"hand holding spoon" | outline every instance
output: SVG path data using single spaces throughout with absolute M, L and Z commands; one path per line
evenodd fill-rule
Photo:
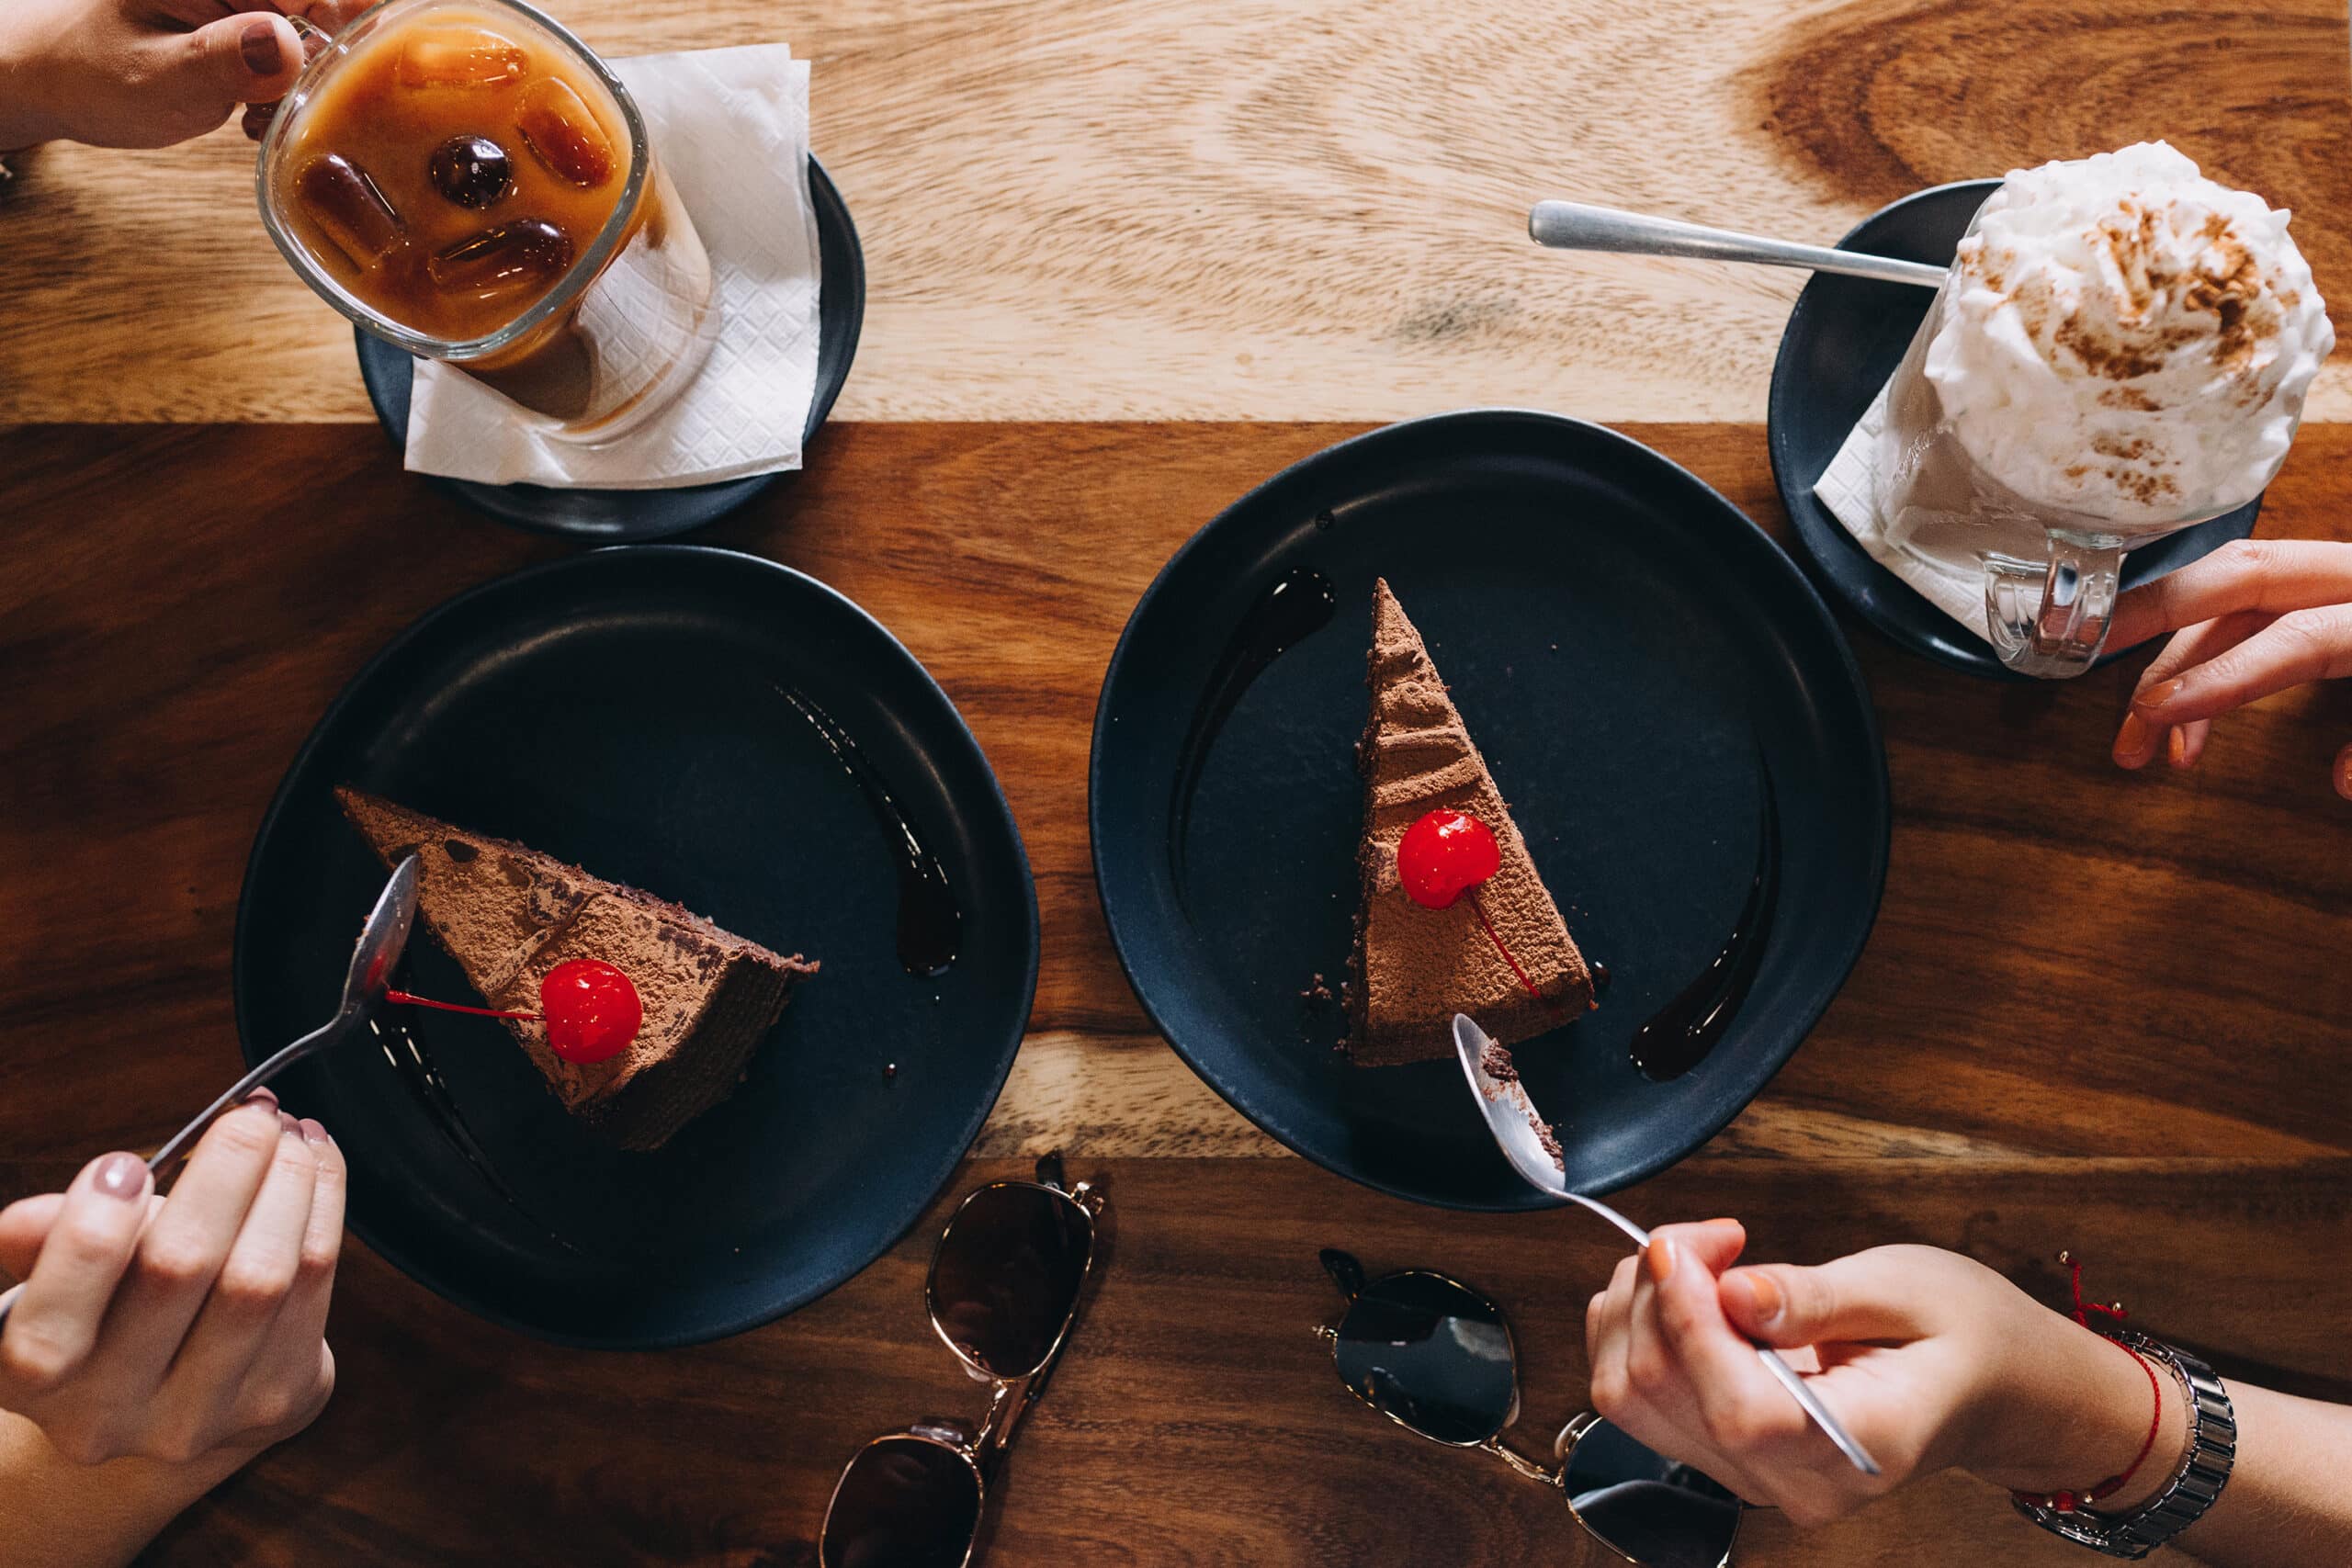
M 1554 1158 L 1535 1129 L 1539 1117 L 1521 1081 L 1498 1079 L 1488 1071 L 1486 1059 L 1494 1043 L 1471 1018 L 1457 1012 L 1453 1024 L 1457 1055 L 1478 1109 L 1493 1138 L 1516 1172 L 1532 1186 L 1550 1196 L 1581 1206 L 1606 1220 L 1645 1248 L 1649 1245 L 1649 1234 L 1607 1204 L 1568 1189 Z M 1880 1466 L 1827 1409 L 1804 1380 L 1773 1348 L 1757 1346 L 1759 1359 L 1847 1458 L 1864 1474 L 1879 1475 Z

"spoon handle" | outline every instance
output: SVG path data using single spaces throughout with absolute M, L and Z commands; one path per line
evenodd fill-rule
M 1776 240 L 1588 204 L 1549 200 L 1538 203 L 1529 214 L 1529 233 L 1537 243 L 1553 248 L 1676 256 L 1790 266 L 1932 288 L 1941 285 L 1945 269 L 1921 263 Z

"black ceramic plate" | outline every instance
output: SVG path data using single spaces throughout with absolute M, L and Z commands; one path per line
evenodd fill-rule
M 1024 1028 L 1039 956 L 1034 889 L 1017 830 L 985 758 L 945 695 L 886 629 L 816 580 L 745 555 L 669 545 L 596 551 L 508 576 L 451 600 L 398 637 L 340 694 L 294 761 L 256 838 L 239 908 L 233 976 L 243 1050 L 254 1062 L 330 1015 L 352 940 L 385 874 L 330 797 L 345 781 L 469 828 L 525 842 L 678 901 L 755 942 L 819 959 L 733 1095 L 652 1155 L 610 1150 L 565 1113 L 499 1023 L 388 1007 L 434 1057 L 501 1190 L 465 1159 L 372 1038 L 305 1065 L 278 1086 L 288 1109 L 325 1121 L 350 1157 L 352 1228 L 414 1279 L 484 1316 L 553 1340 L 621 1348 L 681 1345 L 739 1331 L 791 1310 L 854 1274 L 894 1242 L 947 1179 L 996 1098 Z M 897 957 L 899 882 L 892 833 L 786 693 L 815 704 L 850 735 L 943 867 L 962 912 L 961 955 L 934 979 L 910 976 Z M 419 928 L 401 983 L 423 995 L 476 1000 L 454 962 Z
M 1275 477 L 1211 522 L 1172 558 L 1135 611 L 1110 665 L 1097 712 L 1089 802 L 1096 872 L 1108 924 L 1132 985 L 1164 1035 L 1205 1080 L 1270 1134 L 1336 1172 L 1402 1197 L 1465 1209 L 1541 1207 L 1491 1145 L 1453 1059 L 1358 1070 L 1334 1051 L 1338 1008 L 1300 996 L 1318 973 L 1337 987 L 1350 946 L 1363 795 L 1352 750 L 1363 727 L 1372 582 L 1385 575 L 1424 635 L 1583 951 L 1612 972 L 1600 1009 L 1517 1052 L 1535 1102 L 1557 1122 L 1574 1186 L 1604 1192 L 1659 1170 L 1704 1143 L 1764 1086 L 1830 1002 L 1872 925 L 1886 863 L 1888 806 L 1884 761 L 1867 691 L 1830 614 L 1787 557 L 1725 500 L 1663 457 L 1606 429 L 1542 413 L 1474 411 L 1400 424 L 1333 447 Z M 1766 768 L 1777 796 L 1783 880 L 1758 979 L 1725 1039 L 1687 1077 L 1649 1082 L 1629 1059 L 1632 1032 L 1704 968 L 1735 925 L 1758 866 Z M 1250 681 L 1204 750 L 1189 739 L 1270 586 L 1306 570 L 1330 582 L 1337 611 Z M 1188 831 L 1177 841 L 1187 750 L 1200 758 Z
M 526 529 L 613 543 L 658 539 L 698 528 L 740 507 L 784 475 L 774 473 L 711 483 L 655 490 L 559 489 L 527 484 L 492 485 L 435 477 L 435 482 L 495 518 Z M 818 224 L 820 274 L 819 350 L 814 390 L 804 430 L 804 447 L 825 421 L 847 377 L 861 332 L 865 289 L 862 247 L 845 204 L 820 164 L 811 155 L 808 165 L 809 192 Z M 361 371 L 372 405 L 397 451 L 405 451 L 415 360 L 398 348 L 355 328 Z
M 1935 295 L 1926 288 L 1817 273 L 1802 291 L 1786 329 L 1773 372 L 1769 410 L 1769 448 L 1780 492 L 1816 582 L 1897 644 L 1956 669 L 1992 679 L 2027 680 L 2002 666 L 1987 644 L 1953 623 L 1945 613 L 1871 558 L 1814 494 L 1814 487 L 1862 413 L 1896 368 Z M 1898 201 L 1871 215 L 1838 243 L 1841 248 L 1946 265 L 1972 220 L 2000 181 L 1980 180 L 1932 187 Z M 2254 531 L 2258 500 L 2213 521 L 2154 540 L 2127 557 L 2121 581 L 2126 588 L 2154 580 Z M 2109 649 L 2101 663 L 2127 650 Z

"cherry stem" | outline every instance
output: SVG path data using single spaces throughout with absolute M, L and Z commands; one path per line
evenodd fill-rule
M 541 1015 L 534 1012 L 500 1010 L 445 1002 L 419 997 L 399 989 L 387 989 L 385 1000 L 435 1010 L 498 1019 L 536 1021 L 540 1020 Z
M 1539 1000 L 1545 1000 L 1540 987 L 1532 980 L 1510 953 L 1496 931 L 1475 887 L 1467 890 L 1474 910 L 1490 942 L 1525 990 Z

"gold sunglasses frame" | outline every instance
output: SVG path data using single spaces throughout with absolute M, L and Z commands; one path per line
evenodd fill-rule
M 1019 1423 L 1044 1393 L 1077 1325 L 1101 1239 L 1100 1221 L 1108 1204 L 1105 1193 L 1092 1182 L 1067 1185 L 1058 1150 L 1039 1158 L 1035 1179 L 990 1182 L 972 1190 L 959 1203 L 940 1234 L 925 1280 L 924 1304 L 933 1330 L 971 1378 L 989 1385 L 989 1404 L 978 1430 L 955 1418 L 923 1417 L 901 1430 L 878 1436 L 860 1447 L 844 1467 L 829 1499 L 817 1540 L 819 1568 L 835 1568 L 825 1553 L 831 1520 L 843 1483 L 868 1452 L 884 1444 L 914 1440 L 942 1449 L 960 1459 L 972 1474 L 977 1502 L 972 1534 L 957 1568 L 968 1568 L 983 1539 L 989 1483 Z M 966 1209 L 987 1193 L 1009 1189 L 1037 1190 L 1076 1208 L 1086 1221 L 1086 1254 L 1068 1312 L 1039 1363 L 1021 1375 L 1003 1378 L 978 1363 L 949 1334 L 940 1314 L 937 1289 L 938 1261 Z
M 1625 1553 L 1586 1519 L 1566 1487 L 1570 1458 L 1578 1443 L 1606 1420 L 1589 1409 L 1571 1418 L 1554 1438 L 1551 1468 L 1503 1442 L 1503 1434 L 1516 1423 L 1521 1411 L 1516 1339 L 1508 1314 L 1484 1292 L 1453 1277 L 1427 1269 L 1398 1269 L 1372 1279 L 1364 1276 L 1360 1263 L 1351 1254 L 1325 1248 L 1322 1265 L 1347 1296 L 1350 1309 L 1370 1286 L 1392 1279 L 1419 1277 L 1432 1280 L 1463 1292 L 1492 1308 L 1510 1354 L 1512 1388 L 1510 1406 L 1498 1428 L 1483 1439 L 1450 1441 L 1418 1429 L 1358 1390 L 1339 1367 L 1340 1325 L 1317 1325 L 1312 1332 L 1329 1344 L 1335 1377 L 1354 1399 L 1417 1438 L 1447 1447 L 1491 1453 L 1521 1476 L 1557 1489 L 1566 1508 L 1589 1539 L 1617 1560 L 1640 1568 L 1649 1567 Z M 1734 1516 L 1733 1533 L 1714 1568 L 1729 1568 L 1744 1508 Z M 1332 1261 L 1335 1257 L 1345 1259 L 1346 1270 Z M 1342 1274 L 1352 1270 L 1353 1286 Z

